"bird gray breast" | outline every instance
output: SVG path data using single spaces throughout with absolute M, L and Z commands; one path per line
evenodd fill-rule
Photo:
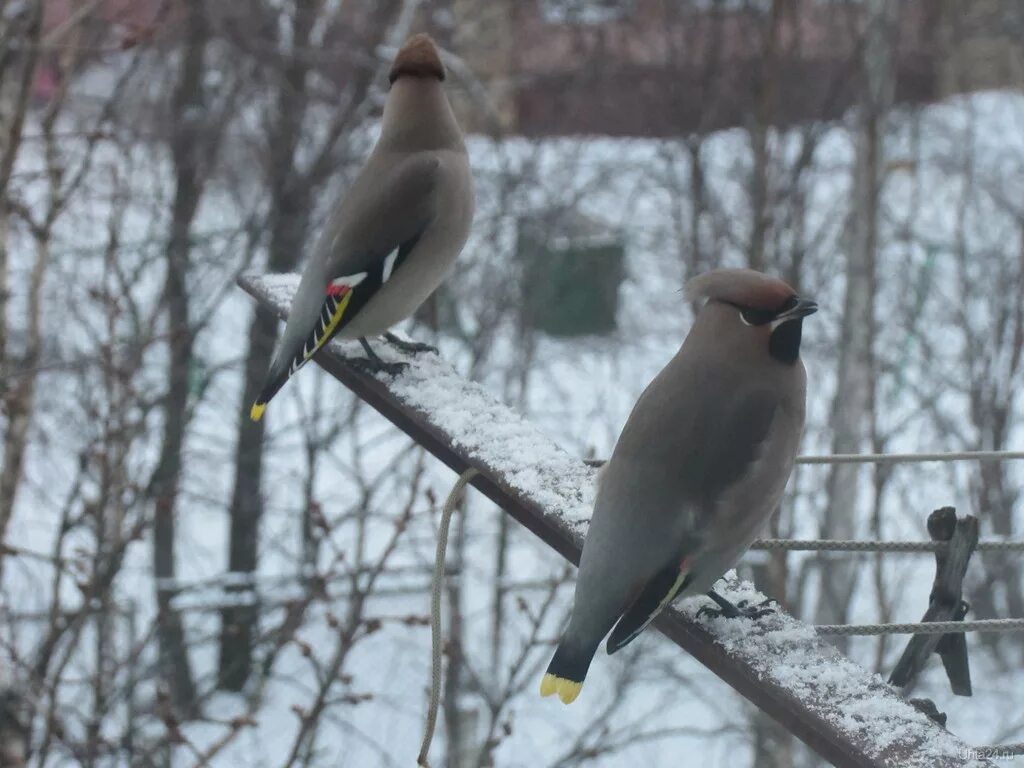
M 701 555 L 693 563 L 695 579 L 687 590 L 688 595 L 706 591 L 727 571 L 734 567 L 755 538 L 762 532 L 770 517 L 781 502 L 795 459 L 804 425 L 806 377 L 802 361 L 790 366 L 774 361 L 768 353 L 767 340 L 743 325 L 735 308 L 710 304 L 702 313 L 704 322 L 694 325 L 698 336 L 693 339 L 706 364 L 728 369 L 737 386 L 748 387 L 753 382 L 768 388 L 778 395 L 778 403 L 766 436 L 743 473 L 721 491 L 708 509 L 702 510 L 704 534 L 701 539 Z M 684 510 L 684 518 L 692 516 L 692 510 Z
M 781 501 L 789 477 L 794 463 L 799 433 L 788 424 L 787 414 L 780 411 L 770 430 L 769 435 L 743 477 L 725 491 L 716 505 L 716 513 L 735 524 L 734 530 L 746 548 L 757 534 Z
M 768 436 L 744 474 L 715 500 L 709 516 L 715 523 L 707 528 L 711 533 L 702 540 L 702 553 L 693 563 L 696 578 L 687 590 L 687 594 L 703 593 L 712 587 L 715 581 L 736 565 L 755 539 L 762 534 L 771 516 L 781 503 L 795 460 L 802 431 L 802 407 L 795 412 L 784 407 L 778 411 L 770 428 Z M 794 404 L 787 404 L 791 410 Z

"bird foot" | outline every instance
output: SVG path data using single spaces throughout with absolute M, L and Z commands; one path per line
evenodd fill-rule
M 740 601 L 737 605 L 741 612 L 746 618 L 757 619 L 776 613 L 779 606 L 777 599 L 769 597 L 755 604 L 750 604 L 747 600 Z
M 746 599 L 735 604 L 711 591 L 709 595 L 718 605 L 718 607 L 702 606 L 695 615 L 697 619 L 707 616 L 711 618 L 744 618 L 756 620 L 776 612 L 778 601 L 773 598 L 768 598 L 756 604 L 752 604 Z
M 391 376 L 396 376 L 402 373 L 409 367 L 408 363 L 396 362 L 389 362 L 376 358 L 348 358 L 347 361 L 349 365 L 367 374 L 385 373 Z
M 393 377 L 399 375 L 409 367 L 407 363 L 397 362 L 388 362 L 383 360 L 376 354 L 368 341 L 364 336 L 358 339 L 366 354 L 366 358 L 350 358 L 348 363 L 366 373 L 373 374 L 384 372 Z
M 391 345 L 409 354 L 416 354 L 424 352 L 431 352 L 438 355 L 439 351 L 436 347 L 423 343 L 405 340 L 387 331 L 383 336 Z

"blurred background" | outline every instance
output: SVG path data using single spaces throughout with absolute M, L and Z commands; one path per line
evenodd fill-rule
M 693 315 L 680 290 L 690 276 L 717 266 L 748 266 L 781 276 L 823 307 L 804 327 L 810 410 L 803 453 L 1000 450 L 1021 446 L 1024 290 L 1024 7 L 1010 0 L 231 0 L 0 0 L 0 764 L 42 766 L 410 766 L 419 746 L 429 678 L 428 593 L 439 507 L 455 477 L 318 368 L 294 379 L 259 425 L 246 417 L 271 355 L 279 324 L 234 285 L 239 274 L 298 271 L 330 205 L 342 194 L 376 139 L 391 57 L 409 33 L 428 30 L 446 50 L 449 93 L 467 133 L 478 203 L 472 238 L 446 285 L 402 331 L 438 346 L 445 357 L 582 457 L 606 457 L 638 394 L 678 348 Z M 446 591 L 447 671 L 434 765 L 447 767 L 652 765 L 812 766 L 820 761 L 675 646 L 651 631 L 616 657 L 598 656 L 583 696 L 569 709 L 537 698 L 537 684 L 572 599 L 572 569 L 485 500 L 471 493 L 452 535 Z M 767 536 L 924 540 L 927 513 L 946 504 L 980 517 L 983 538 L 1022 538 L 1021 470 L 1011 462 L 799 467 Z M 919 619 L 935 572 L 932 557 L 751 552 L 738 570 L 809 623 Z M 1024 740 L 1024 648 L 1019 635 L 969 635 L 975 696 L 956 699 L 935 659 L 912 692 L 935 700 L 953 731 L 974 745 Z M 1024 617 L 1021 557 L 990 551 L 973 559 L 965 586 L 973 617 Z M 862 665 L 888 675 L 906 640 L 857 637 L 839 646 Z

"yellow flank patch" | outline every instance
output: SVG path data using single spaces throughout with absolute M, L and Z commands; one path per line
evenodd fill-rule
M 250 416 L 251 420 L 257 422 L 262 418 L 266 408 L 266 404 L 257 402 L 251 407 Z
M 540 692 L 542 697 L 547 697 L 557 693 L 563 704 L 571 704 L 578 696 L 581 691 L 583 683 L 573 681 L 547 673 L 542 678 Z
M 350 289 L 341 298 L 338 302 L 337 307 L 331 317 L 329 322 L 325 327 L 317 339 L 314 348 L 304 357 L 307 360 L 312 357 L 332 335 L 337 328 L 347 307 L 351 299 L 353 293 Z

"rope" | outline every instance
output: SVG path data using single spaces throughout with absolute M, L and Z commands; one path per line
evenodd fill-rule
M 762 539 L 754 542 L 749 549 L 756 550 L 820 551 L 873 552 L 935 552 L 949 548 L 948 542 L 923 541 L 819 540 L 775 539 Z M 992 540 L 979 542 L 976 551 L 1001 551 L 1024 552 L 1024 541 L 1007 541 Z
M 867 463 L 885 464 L 927 462 L 949 462 L 983 460 L 1017 460 L 1024 459 L 1024 451 L 1002 451 L 988 450 L 986 451 L 936 452 L 930 453 L 888 453 L 838 454 L 818 456 L 799 456 L 796 460 L 796 464 L 834 464 Z
M 429 768 L 428 755 L 436 726 L 440 699 L 442 664 L 441 633 L 441 596 L 447 545 L 451 518 L 459 499 L 468 483 L 480 472 L 471 466 L 461 474 L 448 496 L 443 507 L 438 533 L 431 597 L 431 641 L 432 657 L 430 697 L 424 735 L 416 765 Z
M 847 625 L 822 625 L 814 627 L 817 633 L 824 636 L 872 636 L 896 634 L 937 634 L 962 633 L 967 631 L 986 632 L 1024 631 L 1024 618 L 1011 618 L 1009 619 L 993 619 L 987 620 L 881 624 Z
M 983 450 L 981 451 L 935 452 L 927 453 L 869 453 L 814 455 L 803 455 L 796 458 L 794 463 L 808 465 L 857 464 L 863 463 L 884 464 L 974 461 L 992 460 L 997 461 L 1024 460 L 1024 451 L 1011 451 Z M 592 467 L 602 467 L 608 459 L 584 459 L 584 463 Z

